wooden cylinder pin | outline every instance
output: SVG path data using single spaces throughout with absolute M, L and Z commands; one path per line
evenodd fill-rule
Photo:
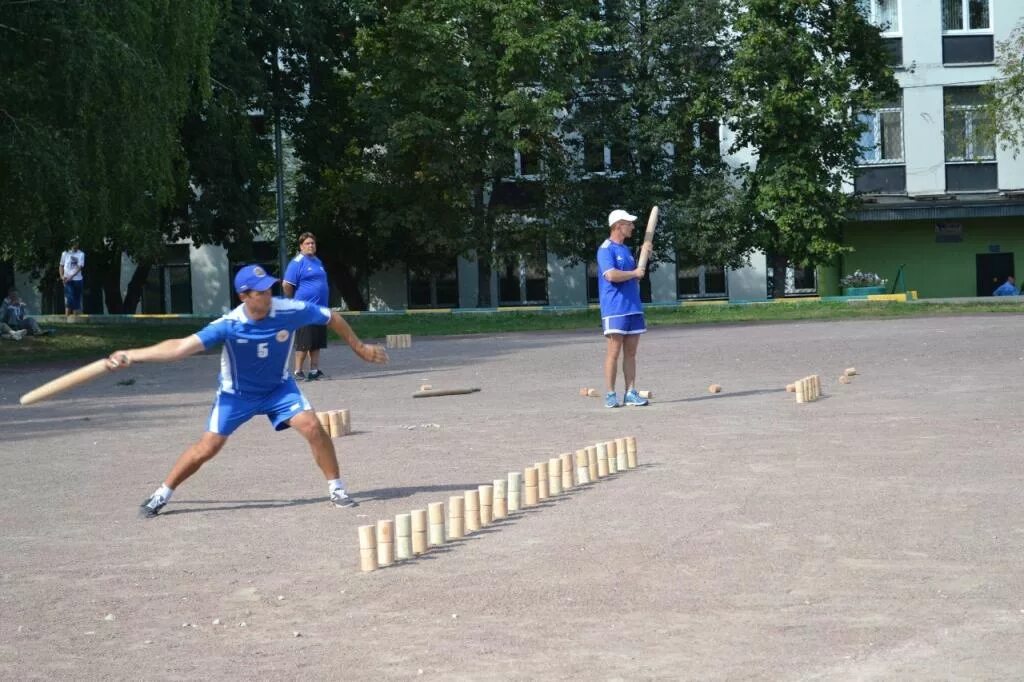
M 331 431 L 330 430 L 329 417 L 327 412 L 323 411 L 319 411 L 315 413 L 321 426 L 327 435 L 330 436 Z
M 581 485 L 590 484 L 589 471 L 589 466 L 587 453 L 585 449 L 580 449 L 575 452 L 576 476 L 577 484 Z
M 412 553 L 411 514 L 405 513 L 403 514 L 397 514 L 395 518 L 395 552 L 397 560 L 406 560 L 412 558 Z
M 717 384 L 712 384 L 708 386 L 708 391 L 713 394 L 717 394 L 722 391 L 722 387 Z
M 596 446 L 587 446 L 586 450 L 588 462 L 588 473 L 591 482 L 596 482 L 598 479 L 598 467 L 597 450 Z
M 551 496 L 560 495 L 562 492 L 562 463 L 558 457 L 549 459 L 547 467 L 549 483 L 548 484 L 548 491 Z
M 507 481 L 504 479 L 495 479 L 493 482 L 493 518 L 496 520 L 507 518 L 508 511 L 507 502 Z
M 570 453 L 562 453 L 559 458 L 561 463 L 561 485 L 563 491 L 567 491 L 574 486 L 573 475 L 573 455 Z
M 427 535 L 428 517 L 426 509 L 418 509 L 411 512 L 412 540 L 412 549 L 414 555 L 424 554 L 428 550 Z
M 428 518 L 429 522 L 428 533 L 428 542 L 429 546 L 439 546 L 445 544 L 445 506 L 443 502 L 428 503 Z
M 378 562 L 376 542 L 376 525 L 364 525 L 358 527 L 358 534 L 360 550 L 360 567 L 362 571 L 367 572 L 378 569 Z
M 462 538 L 465 534 L 464 507 L 464 497 L 457 495 L 449 497 L 448 508 L 448 534 L 449 538 L 454 539 Z
M 537 480 L 538 500 L 546 500 L 550 495 L 548 482 L 549 484 L 548 466 L 547 462 L 539 462 L 534 465 L 538 473 Z
M 508 483 L 507 498 L 507 507 L 510 514 L 521 510 L 522 506 L 523 486 L 522 473 L 518 472 L 509 472 L 507 478 Z
M 535 506 L 539 502 L 538 483 L 539 485 L 538 470 L 534 467 L 527 467 L 524 471 L 524 497 L 523 502 L 525 507 Z
M 623 437 L 614 439 L 615 449 L 615 456 L 617 464 L 617 469 L 622 470 L 628 468 L 627 455 L 628 450 L 627 439 Z
M 480 530 L 480 502 L 478 490 L 467 490 L 464 494 L 464 509 L 466 530 L 469 532 Z
M 394 563 L 394 522 L 389 519 L 387 520 L 378 520 L 376 528 L 376 536 L 378 563 L 381 567 L 388 566 Z
M 644 399 L 653 399 L 653 392 L 649 390 L 642 390 L 638 392 L 639 396 Z
M 493 521 L 493 485 L 488 484 L 478 485 L 478 490 L 480 505 L 480 509 L 479 514 L 481 527 L 490 525 Z
M 841 375 L 838 379 L 839 383 L 845 384 L 849 384 L 852 382 L 851 381 L 850 377 L 844 374 L 845 375 Z
M 628 436 L 626 439 L 627 463 L 627 469 L 633 469 L 637 467 L 637 445 L 635 436 Z
M 805 381 L 802 379 L 795 382 L 795 399 L 798 404 L 806 403 L 805 385 Z
M 791 383 L 786 385 L 785 389 L 787 393 L 791 393 L 795 392 L 795 384 Z
M 348 435 L 352 433 L 351 416 L 349 409 L 343 409 L 339 411 L 339 416 L 341 428 L 341 435 Z
M 848 377 L 852 376 L 857 375 L 857 371 L 854 367 L 850 367 L 845 369 L 843 374 Z
M 597 477 L 602 478 L 608 476 L 608 466 L 607 462 L 608 458 L 609 442 L 604 442 L 596 444 L 596 461 Z
M 617 457 L 609 456 L 607 461 L 608 471 L 609 475 L 613 475 L 617 473 L 618 469 L 617 462 Z
M 343 431 L 340 418 L 340 410 L 332 410 L 327 413 L 329 425 L 329 434 L 333 439 L 343 435 Z

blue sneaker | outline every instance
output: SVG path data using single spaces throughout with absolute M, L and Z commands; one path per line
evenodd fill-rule
M 635 389 L 630 389 L 625 393 L 624 400 L 624 404 L 628 406 L 645 406 L 649 404 L 647 399 L 642 398 Z
M 618 400 L 615 392 L 610 392 L 606 394 L 605 403 L 605 408 L 615 408 L 619 406 Z

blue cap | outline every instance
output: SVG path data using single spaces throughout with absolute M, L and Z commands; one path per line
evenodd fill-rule
M 237 294 L 249 291 L 261 291 L 268 290 L 279 280 L 268 274 L 261 265 L 248 265 L 239 270 L 234 279 L 234 286 Z

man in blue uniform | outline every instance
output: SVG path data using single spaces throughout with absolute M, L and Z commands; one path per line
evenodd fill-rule
M 645 406 L 649 402 L 640 396 L 635 387 L 636 371 L 636 356 L 640 335 L 646 331 L 640 295 L 639 282 L 646 272 L 637 266 L 631 251 L 624 243 L 633 235 L 636 217 L 621 209 L 610 212 L 608 219 L 610 234 L 597 250 L 597 260 L 599 275 L 599 294 L 603 331 L 607 341 L 605 365 L 606 393 L 605 407 L 619 407 L 615 387 L 619 354 L 623 355 L 622 368 L 625 384 L 624 404 L 628 406 Z M 651 246 L 645 243 L 641 250 L 650 252 Z
M 328 306 L 329 292 L 327 274 L 322 263 L 316 255 L 317 248 L 316 239 L 312 233 L 307 232 L 300 235 L 299 240 L 300 253 L 288 264 L 282 283 L 285 296 L 317 306 Z M 325 376 L 319 367 L 320 351 L 327 346 L 326 328 L 320 324 L 314 324 L 298 329 L 295 336 L 295 366 L 294 375 L 296 379 L 316 380 Z M 309 373 L 304 375 L 303 368 L 307 356 L 309 360 Z
M 162 485 L 142 505 L 140 514 L 151 519 L 170 501 L 173 491 L 220 451 L 232 433 L 252 417 L 265 414 L 277 431 L 292 427 L 308 441 L 315 461 L 328 481 L 330 500 L 336 507 L 355 507 L 357 503 L 346 494 L 333 444 L 290 374 L 288 366 L 296 329 L 309 324 L 328 325 L 344 339 L 358 356 L 367 362 L 384 363 L 388 359 L 383 347 L 363 344 L 340 315 L 325 308 L 298 301 L 272 297 L 270 289 L 277 280 L 258 266 L 251 265 L 240 269 L 233 282 L 242 304 L 195 334 L 184 338 L 172 339 L 144 348 L 117 351 L 108 358 L 112 369 L 126 367 L 135 362 L 175 361 L 222 344 L 219 386 L 208 421 L 206 432 L 180 456 Z
M 1003 284 L 993 291 L 993 296 L 1015 296 L 1019 293 L 1015 285 L 1015 279 L 1013 275 L 1009 275 Z

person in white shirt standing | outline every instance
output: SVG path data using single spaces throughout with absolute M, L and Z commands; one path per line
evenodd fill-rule
M 65 315 L 69 318 L 73 315 L 82 311 L 83 273 L 85 262 L 85 254 L 79 248 L 78 240 L 74 239 L 70 242 L 69 249 L 61 253 L 59 268 L 59 275 L 64 285 L 65 305 Z

